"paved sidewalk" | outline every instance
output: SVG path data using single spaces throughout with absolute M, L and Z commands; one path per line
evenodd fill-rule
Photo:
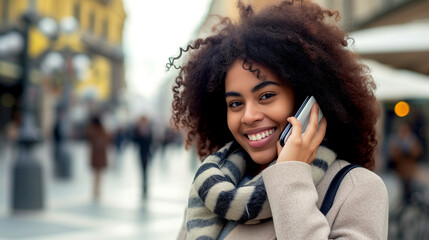
M 39 158 L 45 172 L 45 207 L 43 211 L 31 212 L 12 213 L 10 209 L 11 177 L 11 165 L 15 157 L 11 147 L 0 148 L 0 240 L 67 240 L 71 239 L 94 240 L 135 240 L 139 239 L 150 240 L 175 239 L 181 223 L 189 189 L 195 169 L 190 153 L 185 151 L 181 148 L 170 148 L 163 156 L 160 152 L 156 153 L 149 170 L 149 195 L 146 200 L 142 200 L 140 188 L 140 172 L 135 148 L 131 145 L 124 151 L 120 161 L 115 162 L 111 158 L 111 165 L 104 175 L 102 183 L 102 196 L 100 202 L 96 203 L 92 202 L 92 175 L 88 165 L 88 149 L 84 143 L 76 143 L 71 146 L 73 157 L 73 176 L 70 180 L 62 181 L 53 178 L 50 153 L 50 148 L 48 144 L 38 148 L 35 154 Z M 399 204 L 400 192 L 398 178 L 390 172 L 380 174 L 386 184 L 389 193 L 390 207 L 394 210 Z M 429 185 L 429 168 L 426 164 L 419 168 L 418 180 Z
M 142 200 L 140 188 L 140 175 L 136 152 L 132 145 L 127 148 L 118 162 L 111 164 L 102 179 L 102 193 L 101 200 L 97 203 L 92 202 L 92 177 L 88 165 L 88 149 L 84 143 L 72 144 L 73 162 L 73 178 L 63 182 L 53 178 L 51 168 L 50 159 L 47 155 L 50 151 L 49 146 L 43 146 L 37 151 L 45 172 L 45 207 L 43 211 L 12 213 L 10 209 L 10 184 L 11 165 L 13 157 L 12 151 L 9 147 L 6 152 L 0 153 L 0 240 L 11 239 L 41 240 L 94 239 L 113 240 L 125 239 L 129 240 L 140 239 L 174 239 L 181 224 L 190 184 L 192 180 L 194 169 L 191 165 L 190 153 L 178 148 L 170 148 L 162 158 L 161 153 L 157 151 L 149 170 L 149 192 L 147 200 Z

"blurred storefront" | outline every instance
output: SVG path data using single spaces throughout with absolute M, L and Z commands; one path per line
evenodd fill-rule
M 340 0 L 323 1 L 325 6 L 339 10 L 342 14 L 342 25 L 350 34 L 355 41 L 353 48 L 365 59 L 372 60 L 372 74 L 377 84 L 377 96 L 383 106 L 383 116 L 381 124 L 381 153 L 388 166 L 390 161 L 387 156 L 388 146 L 388 139 L 399 130 L 399 126 L 404 123 L 410 124 L 414 133 L 422 143 L 424 149 L 420 162 L 425 163 L 429 157 L 427 149 L 429 149 L 429 130 L 428 126 L 429 120 L 429 62 L 429 16 L 429 1 L 425 0 L 362 0 L 358 1 Z M 401 106 L 406 108 L 400 111 Z
M 122 36 L 126 14 L 121 0 L 69 0 L 65 1 L 49 0 L 0 0 L 0 80 L 0 137 L 13 139 L 20 117 L 22 106 L 24 76 L 21 62 L 28 58 L 28 81 L 32 88 L 34 111 L 36 117 L 37 125 L 41 128 L 43 136 L 49 136 L 57 114 L 58 109 L 65 109 L 72 124 L 79 124 L 87 118 L 89 113 L 96 111 L 112 111 L 121 106 L 121 94 L 126 87 L 124 73 L 124 56 L 122 44 Z M 25 28 L 25 24 L 29 25 L 28 36 L 28 52 L 23 52 L 23 32 Z M 24 14 L 31 12 L 31 21 L 26 24 L 23 20 Z

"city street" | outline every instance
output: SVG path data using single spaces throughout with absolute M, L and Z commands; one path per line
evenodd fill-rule
M 47 143 L 37 149 L 37 157 L 43 165 L 45 173 L 45 207 L 43 211 L 27 212 L 14 212 L 10 209 L 11 187 L 11 159 L 14 159 L 11 148 L 7 147 L 0 152 L 0 240 L 11 239 L 48 240 L 85 239 L 89 240 L 98 239 L 108 240 L 121 239 L 174 239 L 180 227 L 190 185 L 195 167 L 190 164 L 192 159 L 189 152 L 184 151 L 181 147 L 169 147 L 162 158 L 159 150 L 155 155 L 149 169 L 149 193 L 147 199 L 143 199 L 140 189 L 140 175 L 136 152 L 133 145 L 129 145 L 124 151 L 119 161 L 115 162 L 113 151 L 110 167 L 103 176 L 102 183 L 101 200 L 95 204 L 92 199 L 92 178 L 88 163 L 88 150 L 84 142 L 70 144 L 73 161 L 73 177 L 68 180 L 59 180 L 53 178 L 51 159 L 49 155 L 50 149 Z
M 70 239 L 99 240 L 117 240 L 121 239 L 134 240 L 140 239 L 151 240 L 175 239 L 181 224 L 189 190 L 197 163 L 195 158 L 181 147 L 171 146 L 163 154 L 159 149 L 155 154 L 149 169 L 149 193 L 146 200 L 142 197 L 139 167 L 136 150 L 132 144 L 127 146 L 117 162 L 113 149 L 110 155 L 110 165 L 103 176 L 102 183 L 101 200 L 97 202 L 92 201 L 92 175 L 88 163 L 88 150 L 85 142 L 76 142 L 69 145 L 73 158 L 72 177 L 68 180 L 55 179 L 53 175 L 49 144 L 43 144 L 34 152 L 43 167 L 45 175 L 44 183 L 45 191 L 45 207 L 42 211 L 20 212 L 12 212 L 11 207 L 11 183 L 12 163 L 15 158 L 12 147 L 3 147 L 0 151 L 0 240 L 66 240 Z M 400 206 L 400 184 L 395 176 L 387 171 L 381 174 L 389 193 L 390 208 L 395 209 Z M 424 183 L 429 184 L 429 168 L 422 165 L 417 178 Z

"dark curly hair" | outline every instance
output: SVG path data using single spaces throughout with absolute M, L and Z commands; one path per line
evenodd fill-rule
M 225 76 L 232 63 L 237 59 L 244 59 L 242 68 L 260 73 L 252 67 L 254 63 L 261 63 L 271 69 L 284 82 L 294 90 L 298 106 L 307 95 L 314 95 L 328 122 L 328 127 L 325 137 L 330 147 L 334 149 L 340 158 L 370 169 L 374 168 L 374 154 L 377 142 L 375 125 L 380 113 L 379 105 L 374 94 L 375 85 L 367 67 L 360 61 L 358 56 L 347 47 L 349 38 L 346 33 L 333 23 L 340 19 L 339 12 L 323 9 L 318 5 L 309 1 L 300 1 L 288 0 L 255 13 L 252 7 L 239 2 L 240 20 L 235 24 L 228 18 L 224 18 L 214 29 L 214 34 L 208 37 L 196 39 L 185 48 L 181 48 L 178 56 L 170 58 L 167 68 L 175 67 L 180 70 L 173 87 L 172 117 L 176 127 L 187 130 L 186 146 L 195 144 L 200 157 L 207 156 L 228 142 L 234 139 L 227 126 L 227 110 L 225 100 Z M 182 66 L 174 65 L 185 53 L 187 57 Z

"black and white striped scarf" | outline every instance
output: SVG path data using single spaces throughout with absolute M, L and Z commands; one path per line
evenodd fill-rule
M 239 223 L 250 224 L 257 224 L 272 217 L 267 195 L 261 173 L 257 175 L 251 180 L 243 185 L 238 187 L 246 171 L 247 160 L 249 160 L 247 153 L 241 148 L 234 151 L 230 151 L 232 141 L 218 151 L 206 158 L 197 171 L 192 185 L 188 202 L 188 207 L 186 216 L 187 232 L 187 239 L 193 239 L 206 240 L 217 239 L 226 221 L 235 221 Z M 316 158 L 311 165 L 312 175 L 314 183 L 317 184 L 324 175 L 329 166 L 336 158 L 336 153 L 324 146 L 320 146 L 317 152 Z

